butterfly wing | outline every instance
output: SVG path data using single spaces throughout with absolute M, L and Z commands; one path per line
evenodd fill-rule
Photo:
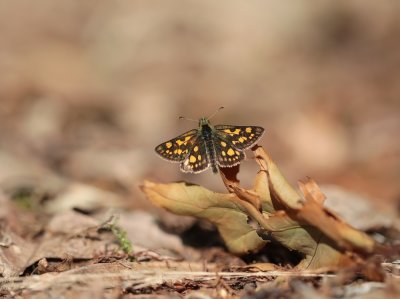
M 196 140 L 191 149 L 185 160 L 181 163 L 180 167 L 183 172 L 198 173 L 204 171 L 210 167 L 209 157 L 207 154 L 206 146 L 203 138 L 200 135 Z
M 237 149 L 233 144 L 232 142 L 225 139 L 221 139 L 220 137 L 217 137 L 214 145 L 216 150 L 217 162 L 220 167 L 232 167 L 240 163 L 240 161 L 244 159 L 245 155 L 242 150 Z
M 215 128 L 217 132 L 218 136 L 223 142 L 228 143 L 232 143 L 233 147 L 239 150 L 243 150 L 248 148 L 254 145 L 261 137 L 264 132 L 264 128 L 257 126 L 243 126 L 221 125 L 216 125 Z
M 196 142 L 198 130 L 194 129 L 187 132 L 175 138 L 165 142 L 159 145 L 155 148 L 156 153 L 157 153 L 163 158 L 169 161 L 174 162 L 182 162 L 188 155 L 191 149 Z

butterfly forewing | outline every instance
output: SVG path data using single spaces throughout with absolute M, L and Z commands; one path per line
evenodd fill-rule
M 183 172 L 198 173 L 203 171 L 209 168 L 210 164 L 209 157 L 208 157 L 205 143 L 202 137 L 200 135 L 196 140 L 191 149 L 188 155 L 185 160 L 181 163 L 180 167 Z
M 236 149 L 243 150 L 248 148 L 255 144 L 261 137 L 264 131 L 263 127 L 255 126 L 242 126 L 222 125 L 218 125 L 214 127 L 218 133 L 220 139 L 224 141 L 233 145 Z
M 196 142 L 198 130 L 194 129 L 187 132 L 175 138 L 165 142 L 157 146 L 155 150 L 160 156 L 172 162 L 182 162 L 186 158 Z

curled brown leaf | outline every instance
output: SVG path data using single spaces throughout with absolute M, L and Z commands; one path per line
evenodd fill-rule
M 257 251 L 268 244 L 260 236 L 267 236 L 277 241 L 291 250 L 295 250 L 303 254 L 304 258 L 297 268 L 313 269 L 359 263 L 363 257 L 372 254 L 376 248 L 375 242 L 363 232 L 353 228 L 340 218 L 323 206 L 325 196 L 314 181 L 310 179 L 304 183 L 300 181 L 300 194 L 292 188 L 268 154 L 260 146 L 254 146 L 253 151 L 260 169 L 255 177 L 253 187 L 249 189 L 242 188 L 237 179 L 239 168 L 222 168 L 220 172 L 222 180 L 229 193 L 215 193 L 200 186 L 184 183 L 158 184 L 146 181 L 141 188 L 151 202 L 178 215 L 188 215 L 209 220 L 217 226 L 229 250 L 234 253 L 239 254 Z M 256 229 L 248 224 L 249 217 L 260 226 Z

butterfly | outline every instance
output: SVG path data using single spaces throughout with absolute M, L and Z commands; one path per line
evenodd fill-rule
M 244 150 L 254 145 L 261 137 L 265 129 L 258 126 L 211 125 L 209 118 L 202 117 L 199 121 L 198 128 L 189 131 L 175 138 L 160 144 L 155 148 L 155 152 L 168 161 L 180 163 L 180 168 L 182 172 L 199 173 L 206 170 L 211 167 L 214 173 L 218 173 L 218 167 L 232 167 L 239 164 L 245 157 Z

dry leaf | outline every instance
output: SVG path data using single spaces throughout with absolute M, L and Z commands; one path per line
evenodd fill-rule
M 161 247 L 163 250 L 168 249 L 174 252 L 184 252 L 185 248 L 180 238 L 176 235 L 165 232 L 159 226 L 154 216 L 144 211 L 132 211 L 119 214 L 119 219 L 118 224 L 126 231 L 128 239 L 131 241 L 134 247 L 140 246 L 157 252 Z
M 62 212 L 77 208 L 87 211 L 91 211 L 105 207 L 122 207 L 125 203 L 114 193 L 103 190 L 87 184 L 79 183 L 71 183 L 61 190 L 58 193 L 53 199 L 46 202 L 44 209 L 50 213 L 55 213 Z
M 293 214 L 296 220 L 304 221 L 317 228 L 333 240 L 341 247 L 348 250 L 353 251 L 353 250 L 368 254 L 372 253 L 375 249 L 375 243 L 372 238 L 360 231 L 353 228 L 346 223 L 326 208 L 322 206 L 324 196 L 313 180 L 306 183 L 302 183 L 301 190 L 305 191 L 303 200 L 287 182 L 273 161 L 263 149 L 259 146 L 255 151 L 259 165 L 267 168 L 269 175 L 269 184 L 271 191 L 275 196 L 273 197 L 280 203 L 286 206 L 289 213 Z
M 400 232 L 400 219 L 397 218 L 397 211 L 390 205 L 387 206 L 378 204 L 374 201 L 361 195 L 355 193 L 336 185 L 323 185 L 321 188 L 327 196 L 327 200 L 325 202 L 325 206 L 341 216 L 348 223 L 357 229 L 365 231 L 369 229 L 384 228 L 388 228 L 392 227 Z
M 46 227 L 45 232 L 29 261 L 28 266 L 44 258 L 54 258 L 63 260 L 67 256 L 76 259 L 91 259 L 95 257 L 101 252 L 110 251 L 119 249 L 118 244 L 113 244 L 114 238 L 111 234 L 100 234 L 97 231 L 101 224 L 96 220 L 89 216 L 83 215 L 73 211 L 68 211 L 60 214 L 56 214 Z
M 145 181 L 141 188 L 153 203 L 174 213 L 180 215 L 194 216 L 200 218 L 209 220 L 217 226 L 226 245 L 231 252 L 238 254 L 242 254 L 253 251 L 257 251 L 264 246 L 266 242 L 261 239 L 253 228 L 247 223 L 248 217 L 244 210 L 232 200 L 235 196 L 231 194 L 221 194 L 210 191 L 200 186 L 183 183 L 161 184 L 157 184 L 147 181 Z
M 267 243 L 261 240 L 257 233 L 266 240 L 273 239 L 290 249 L 295 250 L 303 254 L 304 258 L 296 268 L 303 269 L 314 269 L 352 264 L 361 260 L 355 253 L 366 255 L 373 253 L 375 249 L 375 242 L 364 233 L 353 228 L 337 216 L 323 206 L 325 196 L 314 181 L 310 180 L 305 183 L 300 183 L 300 188 L 303 193 L 303 197 L 294 190 L 286 180 L 268 154 L 260 147 L 254 147 L 254 151 L 260 170 L 256 176 L 253 187 L 249 190 L 242 188 L 236 178 L 239 168 L 221 169 L 221 176 L 230 194 L 215 193 L 200 186 L 184 183 L 158 184 L 146 181 L 142 187 L 143 191 L 153 203 L 176 214 L 193 216 L 209 220 L 217 226 L 229 250 L 234 253 L 239 254 L 258 250 Z M 258 230 L 248 224 L 248 219 L 254 220 L 259 226 Z
M 22 274 L 26 267 L 29 259 L 32 254 L 34 248 L 33 244 L 23 239 L 17 235 L 10 231 L 8 231 L 3 228 L 0 231 L 0 270 L 1 276 L 6 277 L 18 276 Z

